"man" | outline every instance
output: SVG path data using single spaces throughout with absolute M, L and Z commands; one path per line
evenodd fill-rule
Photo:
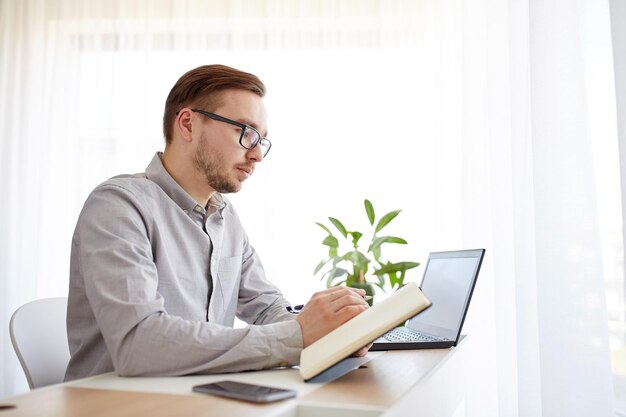
M 271 145 L 267 138 L 266 110 L 262 101 L 266 88 L 256 76 L 224 66 L 212 65 L 197 68 L 183 75 L 172 89 L 166 101 L 163 124 L 166 146 L 164 152 L 156 154 L 144 173 L 114 177 L 97 187 L 88 198 L 78 220 L 72 243 L 67 325 L 71 356 L 66 375 L 67 380 L 113 371 L 126 376 L 231 372 L 297 364 L 302 349 L 367 308 L 363 291 L 339 287 L 316 293 L 297 315 L 288 311 L 289 304 L 275 286 L 266 279 L 260 260 L 252 247 L 235 211 L 222 194 L 239 191 L 243 182 L 253 174 L 256 165 L 266 157 Z M 232 329 L 235 316 L 250 324 L 246 328 Z

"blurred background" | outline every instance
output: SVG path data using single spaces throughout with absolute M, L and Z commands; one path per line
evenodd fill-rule
M 389 258 L 425 262 L 430 251 L 486 247 L 487 253 L 464 330 L 473 335 L 475 392 L 467 393 L 465 414 L 487 416 L 551 416 L 626 415 L 626 323 L 621 172 L 626 169 L 626 152 L 617 137 L 626 142 L 626 33 L 626 5 L 607 0 L 212 0 L 0 0 L 0 398 L 29 389 L 9 341 L 8 324 L 13 310 L 32 299 L 67 295 L 70 241 L 83 202 L 96 185 L 117 174 L 143 172 L 154 153 L 164 148 L 161 124 L 165 97 L 180 75 L 199 65 L 221 63 L 258 75 L 266 83 L 271 152 L 238 194 L 230 196 L 270 277 L 293 303 L 304 303 L 312 292 L 325 287 L 312 272 L 325 253 L 324 232 L 314 224 L 331 216 L 341 219 L 349 229 L 362 230 L 368 226 L 362 200 L 371 199 L 378 214 L 403 209 L 387 231 L 407 239 L 408 245 L 390 248 Z M 421 281 L 421 267 L 407 272 L 407 281 Z

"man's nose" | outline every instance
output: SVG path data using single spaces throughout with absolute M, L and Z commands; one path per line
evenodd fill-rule
M 253 148 L 248 150 L 246 156 L 248 160 L 256 161 L 257 162 L 261 162 L 263 159 L 262 149 L 260 145 L 258 145 Z

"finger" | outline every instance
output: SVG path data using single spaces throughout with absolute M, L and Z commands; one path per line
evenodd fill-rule
M 339 286 L 330 288 L 314 293 L 313 296 L 312 295 L 311 300 L 319 298 L 324 298 L 329 296 L 335 293 L 340 293 L 344 291 L 346 287 Z
M 347 287 L 350 291 L 354 292 L 357 294 L 362 297 L 366 295 L 367 294 L 365 290 L 360 288 Z
M 322 294 L 330 294 L 343 291 L 350 290 L 351 288 L 343 286 L 337 286 L 329 288 L 328 288 L 319 292 Z
M 367 355 L 368 351 L 368 348 L 364 347 L 365 348 L 362 348 L 353 355 L 357 357 L 362 357 Z
M 346 287 L 346 291 L 347 290 L 351 293 L 361 298 L 362 298 L 367 294 L 365 290 L 363 289 L 358 288 Z
M 338 321 L 338 326 L 346 322 L 359 314 L 367 310 L 367 307 L 362 305 L 348 305 L 336 312 L 335 316 L 337 321 Z
M 361 299 L 362 300 L 365 294 L 365 290 L 343 287 L 338 287 L 340 290 L 331 292 L 322 296 L 330 302 L 336 301 L 338 299 L 347 295 L 351 295 Z
M 326 289 L 317 293 L 321 295 L 332 294 L 339 292 L 352 292 L 360 296 L 364 296 L 367 292 L 363 289 L 350 287 L 340 286 L 330 288 Z
M 362 357 L 362 356 L 366 356 L 370 348 L 372 347 L 373 343 L 371 343 L 357 351 L 353 356 Z
M 314 293 L 309 300 L 304 306 L 303 311 L 309 307 L 316 306 L 314 305 L 321 306 L 328 305 L 336 297 L 332 295 L 335 293 L 341 294 L 343 290 L 343 287 L 334 287 Z
M 369 308 L 369 304 L 361 297 L 350 293 L 342 296 L 330 302 L 330 306 L 332 310 L 336 312 L 349 305 L 361 305 Z

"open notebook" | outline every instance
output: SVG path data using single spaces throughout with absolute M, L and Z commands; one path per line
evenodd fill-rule
M 409 283 L 384 300 L 375 304 L 370 308 L 342 325 L 306 348 L 302 351 L 300 361 L 300 374 L 306 382 L 360 349 L 399 324 L 404 322 L 430 306 L 430 302 L 424 295 L 416 283 Z

